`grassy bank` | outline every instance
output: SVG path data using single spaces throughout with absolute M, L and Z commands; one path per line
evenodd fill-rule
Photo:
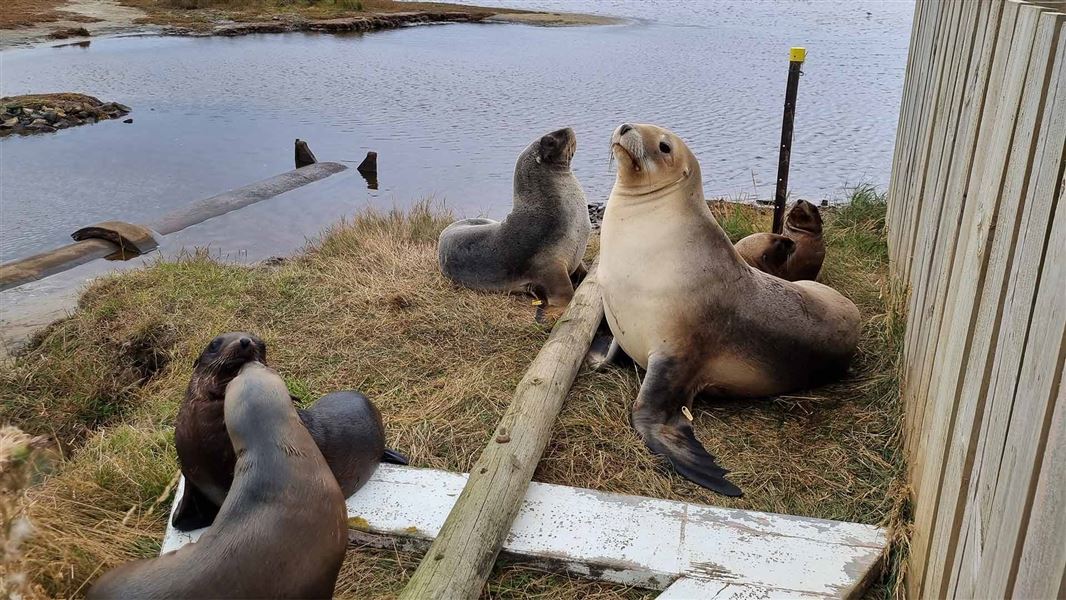
M 436 270 L 435 237 L 451 218 L 421 206 L 405 214 L 363 214 L 328 231 L 302 255 L 277 266 L 251 268 L 220 264 L 198 254 L 94 282 L 84 294 L 76 314 L 41 333 L 24 355 L 0 368 L 1 421 L 59 440 L 64 457 L 50 476 L 28 491 L 29 513 L 39 532 L 26 544 L 25 565 L 45 594 L 56 596 L 78 595 L 102 571 L 122 561 L 157 553 L 177 472 L 171 425 L 197 353 L 218 332 L 240 329 L 256 332 L 267 341 L 269 362 L 285 377 L 293 394 L 308 401 L 337 388 L 360 388 L 382 408 L 390 445 L 407 453 L 415 466 L 468 471 L 512 396 L 513 388 L 547 336 L 527 299 L 455 289 Z M 850 205 L 827 214 L 828 253 L 822 279 L 857 302 L 866 322 L 852 376 L 836 385 L 770 401 L 696 403 L 696 433 L 733 473 L 731 477 L 747 494 L 736 501 L 716 496 L 663 469 L 629 429 L 627 412 L 639 385 L 634 371 L 582 372 L 574 385 L 535 478 L 540 481 L 727 506 L 872 523 L 886 522 L 897 512 L 902 464 L 898 446 L 899 408 L 895 366 L 900 328 L 887 304 L 883 198 L 862 189 Z M 641 597 L 647 593 L 508 565 L 497 567 L 486 593 L 492 597 L 606 598 Z M 419 557 L 397 552 L 358 549 L 350 551 L 337 588 L 338 598 L 389 597 L 401 589 Z M 750 206 L 714 204 L 719 219 L 733 238 L 768 228 L 769 213 Z

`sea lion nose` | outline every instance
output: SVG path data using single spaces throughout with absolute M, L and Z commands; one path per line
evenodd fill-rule
M 250 339 L 246 337 L 244 337 L 240 339 L 240 345 L 242 349 L 245 349 L 249 347 L 251 343 Z
M 620 126 L 619 131 L 619 135 L 624 135 L 633 129 L 634 128 L 630 125 L 631 124 L 625 123 Z

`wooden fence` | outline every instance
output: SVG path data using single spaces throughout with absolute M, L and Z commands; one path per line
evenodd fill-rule
M 1066 346 L 1066 207 L 1063 202 L 1066 135 L 1066 3 L 1012 0 L 917 0 L 889 192 L 890 251 L 895 285 L 909 293 L 903 372 L 906 447 L 914 502 L 914 527 L 906 586 L 910 597 L 1059 598 L 1066 596 L 1066 402 L 1061 384 Z

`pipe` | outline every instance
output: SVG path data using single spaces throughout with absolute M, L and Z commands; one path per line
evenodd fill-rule
M 145 226 L 162 235 L 170 234 L 215 217 L 273 197 L 345 170 L 347 166 L 331 162 L 320 162 L 193 203 L 166 215 Z M 55 249 L 0 265 L 0 291 L 8 289 L 64 271 L 99 258 L 105 258 L 120 251 L 119 245 L 102 239 L 94 238 L 80 241 Z

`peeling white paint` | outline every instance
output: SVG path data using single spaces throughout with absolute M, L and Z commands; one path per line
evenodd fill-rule
M 537 562 L 550 564 L 584 576 L 653 589 L 666 589 L 663 598 L 715 597 L 722 598 L 787 598 L 842 597 L 854 592 L 867 573 L 875 567 L 886 544 L 886 532 L 874 526 L 706 506 L 532 482 L 504 546 L 504 551 Z M 466 474 L 383 464 L 365 486 L 346 501 L 350 519 L 358 518 L 365 535 L 354 534 L 357 539 L 373 544 L 434 540 L 465 484 Z M 162 549 L 163 553 L 195 540 L 200 532 L 179 533 L 168 526 Z

